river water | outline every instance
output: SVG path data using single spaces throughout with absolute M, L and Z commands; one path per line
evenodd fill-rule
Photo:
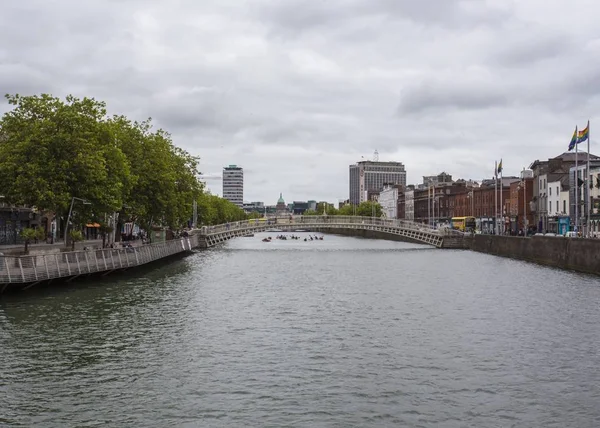
M 382 426 L 441 427 L 600 427 L 600 282 L 597 278 L 466 251 L 438 250 L 411 244 L 325 235 L 324 241 L 278 241 L 263 243 L 260 236 L 229 241 L 223 247 L 200 252 L 167 264 L 125 274 L 21 294 L 3 296 L 0 302 L 0 426 L 81 427 L 109 426 L 120 427 L 377 427 Z

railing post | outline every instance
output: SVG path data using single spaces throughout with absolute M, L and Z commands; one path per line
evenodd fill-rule
M 9 267 L 8 258 L 9 257 L 4 257 L 5 266 L 6 268 L 9 281 L 10 284 L 12 281 Z
M 136 265 L 139 265 L 140 264 L 139 261 L 137 249 L 134 246 L 134 252 L 136 261 Z
M 64 252 L 66 253 L 63 253 L 65 258 L 68 270 L 69 277 L 72 274 L 71 271 L 69 259 L 69 252 Z
M 44 262 L 45 269 L 46 273 L 46 279 L 49 279 L 50 275 L 49 276 L 49 271 L 46 258 L 46 254 L 42 255 Z
M 84 254 L 85 258 L 88 271 L 88 273 L 92 273 L 91 272 L 88 256 L 87 251 L 85 251 Z
M 25 282 L 25 278 L 23 269 L 21 257 L 18 257 L 18 262 L 21 274 L 22 280 L 22 282 Z
M 61 272 L 59 263 L 58 256 L 56 253 L 54 256 L 56 264 L 58 274 L 59 278 L 61 276 Z
M 37 265 L 37 256 L 29 256 L 30 260 L 34 273 L 35 278 L 36 282 L 38 280 Z
M 123 266 L 121 255 L 121 251 L 118 249 L 117 248 L 117 253 L 119 260 L 120 267 L 122 268 Z
M 75 254 L 75 258 L 77 263 L 78 272 L 79 274 L 83 273 L 81 271 L 79 259 L 78 254 L 78 252 L 73 253 Z

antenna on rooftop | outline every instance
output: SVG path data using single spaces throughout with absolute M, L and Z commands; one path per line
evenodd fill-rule
M 380 161 L 379 160 L 379 154 L 377 150 L 377 148 L 374 152 L 373 159 L 376 162 Z

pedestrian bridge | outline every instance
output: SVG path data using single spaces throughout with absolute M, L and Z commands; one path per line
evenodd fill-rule
M 372 217 L 344 216 L 297 216 L 293 217 L 283 217 L 268 219 L 255 219 L 212 226 L 204 226 L 199 229 L 199 245 L 203 248 L 209 248 L 232 238 L 247 236 L 260 232 L 271 231 L 275 232 L 312 231 L 320 232 L 341 233 L 346 235 L 367 236 L 393 240 L 406 240 L 439 248 L 464 248 L 464 234 L 458 231 L 447 229 L 436 229 L 427 225 L 406 220 L 392 219 L 383 219 Z M 370 236 L 362 231 L 371 231 Z

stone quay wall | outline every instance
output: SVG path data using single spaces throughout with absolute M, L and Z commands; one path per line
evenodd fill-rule
M 531 237 L 527 238 L 491 235 L 475 235 L 471 242 L 471 249 L 475 251 L 495 255 L 523 260 L 564 269 L 600 275 L 600 240 L 596 239 L 553 237 Z

